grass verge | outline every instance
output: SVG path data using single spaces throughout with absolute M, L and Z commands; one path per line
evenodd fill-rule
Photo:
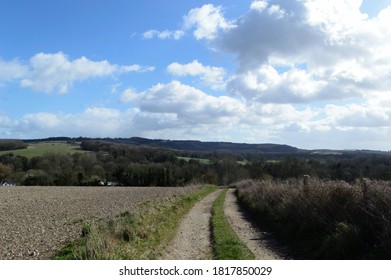
M 213 248 L 215 259 L 222 260 L 248 260 L 255 259 L 255 257 L 251 251 L 247 248 L 232 229 L 224 213 L 224 202 L 227 191 L 227 189 L 221 193 L 213 204 L 211 224 L 212 225 L 213 241 Z
M 83 226 L 81 238 L 68 244 L 54 259 L 58 260 L 89 259 L 93 260 L 138 259 L 148 260 L 157 259 L 162 256 L 164 249 L 175 236 L 176 229 L 183 216 L 192 208 L 195 203 L 205 197 L 210 193 L 216 190 L 216 187 L 210 186 L 202 188 L 196 192 L 184 196 L 172 198 L 160 201 L 149 201 L 144 203 L 134 210 L 126 212 L 108 221 L 100 221 L 87 223 Z

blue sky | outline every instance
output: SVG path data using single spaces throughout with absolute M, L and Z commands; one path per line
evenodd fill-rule
M 39 0 L 1 0 L 0 5 L 0 138 L 37 138 L 55 136 L 120 137 L 136 136 L 165 139 L 190 139 L 255 143 L 282 143 L 304 148 L 370 149 L 391 150 L 391 56 L 391 0 L 365 1 L 356 0 L 334 1 L 309 0 L 189 1 L 171 0 L 167 1 Z

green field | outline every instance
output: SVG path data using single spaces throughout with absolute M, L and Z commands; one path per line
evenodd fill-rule
M 186 160 L 184 161 L 189 162 L 191 160 L 195 160 L 199 162 L 199 163 L 206 164 L 211 164 L 211 160 L 202 158 L 183 157 L 179 156 L 176 158 L 180 160 Z M 250 163 L 248 160 L 241 160 L 239 161 L 235 161 L 240 165 L 246 165 Z
M 210 160 L 208 159 L 197 158 L 185 157 L 178 156 L 177 158 L 180 160 L 185 160 L 187 162 L 191 160 L 195 160 L 203 164 L 210 164 Z
M 7 154 L 11 153 L 15 155 L 18 155 L 30 158 L 43 155 L 47 153 L 66 153 L 70 154 L 78 152 L 86 152 L 80 149 L 80 144 L 72 144 L 62 141 L 51 141 L 49 142 L 42 142 L 29 144 L 27 149 L 12 150 L 6 151 L 0 151 L 0 155 Z

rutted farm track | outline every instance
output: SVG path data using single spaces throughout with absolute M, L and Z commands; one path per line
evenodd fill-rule
M 165 188 L 143 187 L 117 187 L 113 188 L 101 187 L 15 187 L 11 188 L 0 188 L 0 259 L 49 259 L 61 249 L 66 243 L 79 237 L 84 220 L 111 218 L 121 213 L 134 208 L 139 204 L 146 201 L 179 195 L 189 192 L 190 188 Z
M 163 259 L 173 259 L 192 260 L 213 259 L 212 250 L 211 231 L 210 224 L 211 212 L 213 203 L 216 199 L 221 190 L 212 193 L 194 206 L 188 214 L 184 218 L 178 230 L 177 235 Z M 254 255 L 256 259 L 283 259 L 285 258 L 280 249 L 277 249 L 275 245 L 267 238 L 266 233 L 260 231 L 251 223 L 240 209 L 233 189 L 229 189 L 225 197 L 224 212 L 232 228 L 238 236 Z
M 167 249 L 167 254 L 163 256 L 163 259 L 200 260 L 212 259 L 212 249 L 210 237 L 210 221 L 212 204 L 216 199 L 221 190 L 212 193 L 196 204 L 184 218 L 179 226 L 176 237 L 172 243 Z

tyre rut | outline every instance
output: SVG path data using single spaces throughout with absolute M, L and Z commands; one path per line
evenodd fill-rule
M 177 260 L 203 260 L 212 259 L 212 247 L 210 237 L 211 236 L 210 229 L 210 222 L 212 205 L 221 191 L 221 189 L 212 193 L 197 203 L 183 219 L 180 224 L 175 238 L 167 250 L 166 254 L 164 254 L 163 259 L 168 260 L 176 259 Z
M 224 205 L 224 212 L 232 228 L 238 236 L 246 245 L 253 253 L 257 259 L 268 260 L 272 260 L 285 259 L 284 255 L 280 249 L 276 247 L 270 239 L 267 233 L 260 231 L 254 224 L 250 222 L 245 213 L 240 209 L 237 198 L 235 194 L 235 189 L 228 189 L 225 200 Z

